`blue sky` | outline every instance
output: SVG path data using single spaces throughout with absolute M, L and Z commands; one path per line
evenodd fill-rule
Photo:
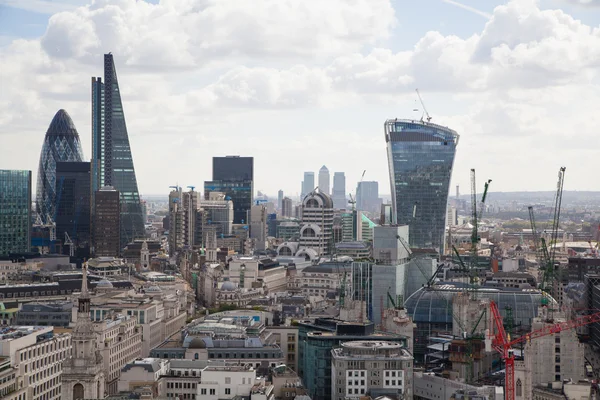
M 452 185 L 468 185 L 468 170 L 474 166 L 483 175 L 494 179 L 494 190 L 552 190 L 559 163 L 568 164 L 566 189 L 600 190 L 594 181 L 583 178 L 590 167 L 585 160 L 590 149 L 568 139 L 570 128 L 584 138 L 595 140 L 597 121 L 594 111 L 600 105 L 597 61 L 600 57 L 600 6 L 583 5 L 587 0 L 418 0 L 344 0 L 256 0 L 254 8 L 236 0 L 198 1 L 156 0 L 149 7 L 136 0 L 98 0 L 93 7 L 76 0 L 0 0 L 0 125 L 0 168 L 36 169 L 43 135 L 54 113 L 61 107 L 68 110 L 79 130 L 85 154 L 89 154 L 89 77 L 101 74 L 101 54 L 112 51 L 115 56 L 141 193 L 166 193 L 173 180 L 198 186 L 210 177 L 210 156 L 236 154 L 256 156 L 257 189 L 273 194 L 280 188 L 292 195 L 299 191 L 303 171 L 317 170 L 325 163 L 332 172 L 346 171 L 349 193 L 365 168 L 366 179 L 379 181 L 382 194 L 390 192 L 382 131 L 385 118 L 420 118 L 414 87 L 419 87 L 435 122 L 455 128 L 461 135 Z M 287 156 L 277 162 L 267 149 L 281 147 Z M 591 117 L 567 123 L 577 112 Z M 14 147 L 22 148 L 25 155 L 15 156 Z

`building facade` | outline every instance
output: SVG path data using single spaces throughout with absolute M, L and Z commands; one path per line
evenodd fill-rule
M 369 395 L 373 398 L 386 395 L 397 396 L 401 398 L 412 398 L 413 357 L 400 343 L 383 341 L 352 341 L 342 343 L 341 346 L 332 350 L 332 376 L 331 399 L 341 400 L 356 399 Z
M 31 171 L 15 170 L 0 170 L 0 210 L 3 210 L 0 214 L 0 255 L 7 255 L 11 253 L 16 253 L 29 252 L 31 245 L 31 232 L 32 228 L 31 207 L 31 198 L 32 194 L 31 179 Z
M 373 212 L 380 210 L 381 202 L 379 197 L 379 193 L 378 182 L 374 181 L 362 181 L 358 183 L 356 193 L 356 206 L 357 210 Z
M 125 117 L 113 55 L 109 53 L 104 55 L 104 83 L 100 77 L 92 78 L 92 191 L 96 192 L 105 186 L 112 186 L 119 192 L 121 208 L 120 217 L 121 230 L 120 239 L 120 250 L 137 238 L 143 238 L 145 234 L 144 223 L 133 158 L 126 125 Z
M 447 202 L 449 193 L 449 187 L 459 135 L 449 128 L 426 122 L 393 119 L 386 121 L 384 126 L 387 149 L 393 212 L 393 223 L 410 226 L 410 246 L 418 248 L 432 248 L 443 252 L 444 244 Z
M 121 197 L 118 191 L 111 187 L 104 187 L 95 193 L 94 212 L 94 232 L 93 239 L 94 247 L 92 252 L 97 257 L 114 257 L 120 254 L 122 240 L 120 240 L 121 230 Z
M 248 223 L 248 215 L 253 202 L 253 157 L 228 156 L 224 157 L 213 157 L 213 180 L 204 182 L 205 199 L 208 200 L 210 192 L 222 192 L 233 202 L 234 212 L 234 223 L 239 224 Z
M 318 182 L 319 190 L 324 193 L 331 195 L 330 186 L 331 179 L 330 174 L 328 169 L 324 164 L 319 171 L 318 178 Z
M 38 169 L 36 203 L 36 211 L 43 223 L 53 223 L 56 213 L 57 198 L 60 194 L 60 184 L 57 185 L 56 172 L 56 164 L 59 162 L 79 162 L 83 161 L 84 157 L 78 133 L 71 118 L 65 110 L 61 109 L 55 115 L 46 133 L 43 144 Z
M 315 181 L 314 172 L 304 172 L 304 179 L 302 182 L 301 198 L 299 199 L 302 201 L 306 195 L 312 192 L 315 188 Z
M 332 197 L 335 209 L 347 209 L 346 186 L 346 180 L 344 172 L 334 172 L 333 183 Z
M 283 218 L 292 218 L 293 208 L 292 200 L 288 197 L 286 197 L 282 199 L 281 215 Z
M 299 245 L 300 250 L 304 249 L 311 250 L 318 256 L 331 254 L 333 247 L 333 217 L 334 211 L 333 206 L 333 202 L 330 196 L 317 190 L 312 192 L 305 196 L 302 202 L 302 220 Z
M 57 196 L 56 225 L 56 235 L 58 240 L 62 240 L 65 245 L 68 238 L 72 242 L 74 256 L 78 254 L 83 257 L 89 257 L 89 249 L 91 245 L 91 187 L 90 162 L 58 162 L 56 165 L 56 172 L 57 186 L 60 186 L 61 190 L 60 196 Z M 63 254 L 67 254 L 70 249 L 65 246 L 63 248 Z

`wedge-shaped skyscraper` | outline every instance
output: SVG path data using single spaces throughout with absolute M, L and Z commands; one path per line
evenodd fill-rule
M 448 128 L 427 122 L 393 119 L 385 122 L 385 131 L 391 187 L 393 214 L 393 223 L 409 225 L 409 239 L 411 247 L 422 248 L 431 248 L 443 252 L 447 202 L 454 159 L 459 136 L 456 132 Z
M 121 223 L 121 249 L 128 243 L 137 238 L 143 237 L 145 233 L 142 215 L 142 211 L 131 149 L 128 136 L 124 113 L 113 57 L 110 53 L 104 55 L 104 83 L 100 77 L 92 78 L 92 189 L 94 193 L 107 185 L 113 187 L 120 193 L 121 214 L 120 219 Z
M 55 220 L 56 214 L 56 207 L 61 193 L 60 182 L 57 186 L 56 173 L 56 164 L 59 162 L 82 162 L 84 157 L 78 133 L 70 116 L 65 110 L 61 109 L 55 115 L 46 133 L 40 157 L 37 180 L 36 207 L 36 211 L 44 223 L 49 223 Z

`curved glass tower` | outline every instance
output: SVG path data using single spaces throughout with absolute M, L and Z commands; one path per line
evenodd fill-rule
M 409 225 L 409 240 L 411 247 L 435 249 L 442 253 L 444 247 L 445 223 L 450 181 L 459 134 L 449 128 L 423 121 L 401 120 L 396 119 L 386 121 L 384 125 L 390 175 L 393 215 L 393 223 Z
M 56 214 L 56 209 L 60 194 L 60 185 L 56 186 L 56 164 L 59 162 L 82 162 L 84 157 L 78 133 L 70 116 L 64 109 L 60 109 L 55 115 L 46 133 L 40 157 L 38 171 L 36 195 L 36 211 L 43 222 L 48 223 L 54 221 Z

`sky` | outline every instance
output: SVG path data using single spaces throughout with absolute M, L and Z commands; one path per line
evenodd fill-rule
M 32 169 L 35 178 L 44 135 L 56 111 L 63 107 L 75 121 L 87 159 L 91 152 L 91 76 L 102 76 L 103 54 L 111 51 L 114 55 L 140 193 L 144 195 L 168 194 L 170 185 L 201 187 L 212 175 L 212 156 L 237 155 L 254 156 L 255 188 L 274 197 L 279 189 L 292 196 L 299 194 L 304 171 L 316 172 L 325 164 L 331 173 L 345 171 L 348 191 L 353 193 L 364 169 L 364 180 L 379 180 L 380 193 L 390 193 L 383 125 L 388 118 L 420 119 L 424 111 L 414 90 L 419 89 L 433 122 L 455 129 L 460 135 L 451 188 L 460 184 L 462 194 L 469 191 L 469 169 L 476 168 L 479 183 L 492 178 L 491 191 L 555 191 L 559 167 L 566 166 L 565 190 L 600 190 L 597 170 L 600 118 L 600 0 L 152 0 L 0 0 L 0 169 Z

